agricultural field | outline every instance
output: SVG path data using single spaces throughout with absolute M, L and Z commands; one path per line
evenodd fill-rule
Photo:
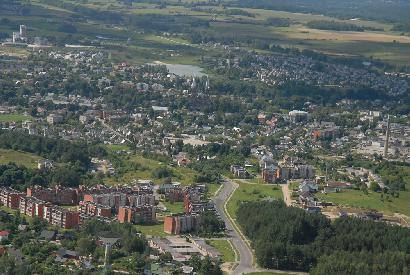
M 239 203 L 245 201 L 257 201 L 270 198 L 275 199 L 283 199 L 283 195 L 281 189 L 275 185 L 261 184 L 254 184 L 240 183 L 239 186 L 233 194 L 231 198 L 227 204 L 227 210 L 230 215 L 233 219 L 236 219 L 236 212 L 239 206 Z
M 37 161 L 41 159 L 42 159 L 42 157 L 32 154 L 29 153 L 12 150 L 0 149 L 0 164 L 6 164 L 12 162 L 16 163 L 16 164 L 25 166 L 29 168 L 36 168 L 37 166 Z
M 313 50 L 336 56 L 364 57 L 378 59 L 392 64 L 405 65 L 409 62 L 410 38 L 408 34 L 392 31 L 393 24 L 382 22 L 359 19 L 349 20 L 343 20 L 328 16 L 259 9 L 234 9 L 244 11 L 251 16 L 227 14 L 223 13 L 233 7 L 226 8 L 211 6 L 204 6 L 200 9 L 193 10 L 183 4 L 191 1 L 176 2 L 168 1 L 168 5 L 160 7 L 156 4 L 144 3 L 134 3 L 127 5 L 118 1 L 87 1 L 81 2 L 68 0 L 53 2 L 40 0 L 36 0 L 31 2 L 36 7 L 29 16 L 7 16 L 13 23 L 6 26 L 0 26 L 0 31 L 11 33 L 16 22 L 30 26 L 29 32 L 36 36 L 52 36 L 63 38 L 68 35 L 59 31 L 59 26 L 64 22 L 71 21 L 73 12 L 70 8 L 62 6 L 59 2 L 82 7 L 101 12 L 107 11 L 116 12 L 133 16 L 161 16 L 165 18 L 177 18 L 183 24 L 187 24 L 184 18 L 190 18 L 204 22 L 209 22 L 209 26 L 194 26 L 193 30 L 208 34 L 218 38 L 232 38 L 240 43 L 253 40 L 259 40 L 285 47 L 293 47 Z M 107 38 L 100 43 L 111 52 L 113 61 L 120 61 L 124 60 L 138 64 L 159 60 L 165 62 L 176 64 L 198 64 L 200 56 L 206 54 L 205 50 L 196 47 L 180 37 L 172 37 L 172 41 L 151 33 L 145 33 L 140 26 L 124 24 L 102 24 L 97 20 L 86 20 L 73 23 L 77 29 L 76 33 L 70 35 L 75 39 L 95 39 L 98 35 Z M 311 29 L 306 25 L 313 20 L 321 20 L 352 24 L 358 26 L 376 29 L 360 32 L 352 32 Z M 280 27 L 270 26 L 265 22 L 271 18 L 287 20 L 291 23 L 288 27 Z M 24 50 L 20 49 L 13 54 L 24 54 Z M 172 22 L 169 24 L 177 24 L 178 21 Z

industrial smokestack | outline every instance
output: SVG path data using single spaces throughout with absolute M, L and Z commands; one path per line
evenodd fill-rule
M 384 157 L 387 158 L 388 154 L 389 143 L 390 135 L 390 117 L 388 114 L 387 126 L 385 136 L 384 154 Z
M 110 258 L 112 247 L 112 245 L 108 243 L 106 244 L 105 245 L 105 250 L 104 265 L 106 269 L 109 269 L 110 267 Z
M 120 238 L 112 238 L 100 237 L 100 239 L 103 243 L 105 245 L 105 249 L 104 266 L 106 270 L 109 270 L 111 268 L 110 261 L 110 259 L 112 247 L 117 241 Z

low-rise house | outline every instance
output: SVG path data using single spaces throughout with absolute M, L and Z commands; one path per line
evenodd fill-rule
M 42 230 L 39 237 L 41 239 L 43 239 L 47 241 L 55 240 L 56 236 L 56 232 L 55 231 L 47 230 Z
M 175 236 L 169 236 L 162 238 L 154 238 L 148 241 L 151 248 L 157 249 L 161 253 L 170 253 L 172 256 L 174 261 L 183 262 L 187 261 L 194 255 L 201 257 L 209 256 L 214 259 L 219 259 L 220 253 L 214 248 L 206 244 L 204 240 L 198 239 L 187 239 Z
M 303 192 L 316 193 L 318 191 L 319 187 L 315 182 L 311 181 L 303 181 L 299 186 L 299 192 Z
M 244 167 L 236 165 L 231 165 L 231 167 L 230 169 L 232 174 L 237 178 L 245 179 L 250 178 L 251 175 L 250 174 Z
M 10 232 L 6 230 L 2 231 L 0 231 L 0 242 L 7 240 L 8 240 L 8 239 Z
M 55 259 L 56 262 L 64 263 L 69 260 L 77 260 L 79 259 L 79 255 L 76 251 L 70 250 L 64 249 L 66 248 L 60 247 L 55 253 L 56 258 Z
M 336 181 L 328 181 L 324 187 L 323 192 L 324 193 L 334 193 L 339 192 L 343 189 L 351 188 L 351 184 L 346 182 Z
M 188 158 L 188 154 L 184 152 L 180 152 L 179 154 L 174 157 L 174 161 L 176 162 L 178 166 L 185 166 L 189 164 L 190 163 L 190 159 Z
M 55 124 L 62 123 L 64 120 L 64 116 L 63 116 L 59 114 L 52 114 L 48 115 L 46 120 L 47 120 L 48 123 L 53 125 Z
M 47 159 L 42 159 L 37 162 L 37 165 L 38 169 L 49 169 L 53 168 L 54 164 L 55 163 L 51 160 Z

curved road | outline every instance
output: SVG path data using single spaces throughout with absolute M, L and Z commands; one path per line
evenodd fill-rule
M 251 250 L 239 233 L 235 228 L 231 221 L 227 216 L 224 210 L 225 204 L 229 199 L 231 194 L 235 191 L 238 186 L 236 183 L 227 180 L 223 182 L 223 187 L 219 193 L 215 196 L 213 200 L 219 213 L 221 217 L 225 222 L 229 237 L 230 237 L 232 242 L 239 254 L 240 259 L 239 263 L 236 267 L 231 274 L 243 274 L 257 271 L 257 269 L 253 267 L 253 255 Z
M 269 270 L 255 267 L 253 264 L 253 255 L 252 251 L 248 245 L 245 240 L 245 236 L 240 232 L 236 228 L 225 212 L 225 205 L 229 200 L 233 192 L 238 188 L 238 184 L 227 179 L 226 178 L 221 189 L 213 199 L 216 207 L 221 217 L 225 222 L 228 234 L 228 238 L 230 238 L 237 251 L 239 252 L 239 264 L 235 268 L 235 269 L 229 273 L 236 275 L 249 273 L 256 272 L 267 272 L 284 273 L 289 274 L 288 271 L 278 270 Z M 288 184 L 287 186 L 283 188 L 284 193 L 284 197 L 287 197 L 286 201 L 290 204 L 291 200 Z M 307 275 L 309 273 L 301 272 L 295 272 L 289 271 L 293 274 L 303 275 Z

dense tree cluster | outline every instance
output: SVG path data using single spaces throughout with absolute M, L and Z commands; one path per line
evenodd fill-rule
M 76 187 L 82 183 L 82 179 L 85 177 L 82 170 L 77 170 L 72 166 L 60 166 L 50 171 L 43 170 L 31 169 L 23 166 L 19 166 L 13 163 L 2 165 L 0 165 L 0 186 L 9 187 L 23 191 L 29 186 L 38 185 L 46 187 L 53 185 L 59 185 L 69 187 Z M 92 183 L 92 178 L 89 178 L 89 183 Z
M 210 211 L 205 211 L 200 214 L 201 225 L 197 233 L 201 236 L 211 237 L 219 235 L 219 234 L 225 230 L 225 224 L 221 219 L 217 217 L 215 213 Z
M 311 28 L 325 30 L 346 31 L 351 31 L 362 32 L 366 30 L 376 30 L 375 28 L 371 28 L 362 26 L 359 26 L 355 24 L 341 22 L 324 20 L 315 20 L 307 23 L 307 26 Z
M 29 135 L 20 131 L 0 131 L 0 148 L 7 149 L 20 150 L 26 152 L 33 153 L 52 160 L 63 163 L 70 163 L 71 165 L 75 165 L 81 168 L 87 169 L 90 164 L 90 156 L 100 157 L 106 155 L 106 151 L 102 147 L 97 145 L 93 146 L 78 142 L 71 142 L 59 139 L 53 139 L 45 137 Z
M 365 221 L 354 218 L 340 218 L 332 223 L 326 217 L 319 214 L 310 214 L 301 209 L 286 206 L 281 200 L 272 202 L 250 202 L 242 203 L 237 212 L 238 221 L 241 225 L 245 233 L 251 240 L 256 253 L 258 263 L 262 266 L 268 268 L 291 269 L 310 271 L 314 274 L 334 274 L 342 271 L 346 274 L 402 274 L 407 272 L 410 265 L 410 229 L 369 221 Z M 384 259 L 378 262 L 377 259 Z M 366 269 L 365 273 L 360 272 Z
M 218 264 L 215 263 L 210 260 L 209 256 L 208 256 L 201 260 L 198 256 L 195 255 L 191 257 L 189 262 L 190 266 L 194 267 L 194 270 L 197 274 L 202 275 L 221 275 L 223 274 Z

